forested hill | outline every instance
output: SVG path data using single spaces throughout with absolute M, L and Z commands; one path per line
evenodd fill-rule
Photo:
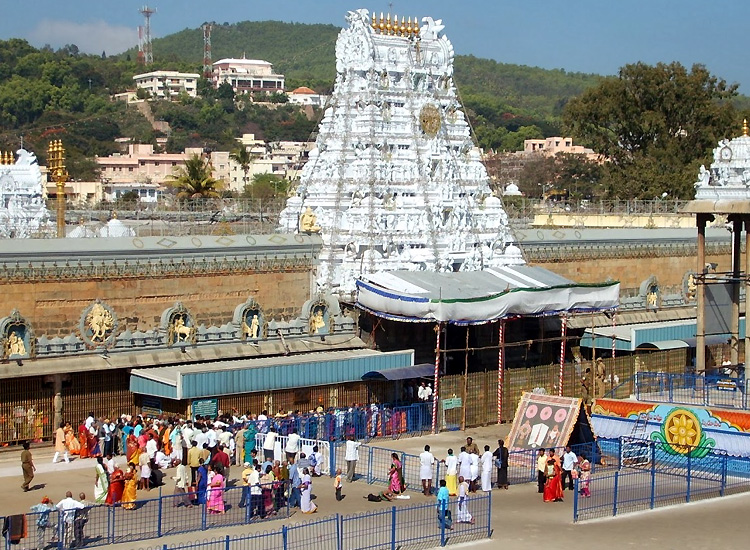
M 597 83 L 600 76 L 500 63 L 471 56 L 457 56 L 455 62 L 456 84 L 475 124 L 483 127 L 478 136 L 482 146 L 509 149 L 517 149 L 525 138 L 549 136 L 560 132 L 560 113 L 567 100 Z M 331 90 L 335 76 L 335 43 L 340 28 L 331 25 L 288 23 L 275 21 L 253 22 L 248 21 L 235 24 L 214 24 L 211 36 L 213 61 L 230 56 L 267 60 L 273 64 L 275 70 L 285 75 L 289 90 L 303 84 L 324 93 Z M 181 69 L 191 63 L 194 71 L 201 64 L 203 53 L 203 32 L 198 28 L 184 30 L 153 41 L 154 65 L 163 69 L 168 64 Z M 134 58 L 136 51 L 132 50 L 124 54 Z

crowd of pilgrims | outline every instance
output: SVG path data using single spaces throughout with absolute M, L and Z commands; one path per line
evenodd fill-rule
M 192 421 L 178 416 L 166 418 L 123 415 L 115 421 L 105 418 L 95 418 L 91 412 L 75 431 L 70 423 L 64 423 L 56 430 L 54 463 L 61 458 L 67 462 L 70 455 L 96 459 L 96 482 L 94 488 L 94 503 L 113 505 L 118 504 L 129 510 L 135 509 L 139 493 L 164 484 L 167 469 L 176 467 L 174 474 L 174 506 L 206 505 L 208 513 L 221 514 L 225 511 L 224 494 L 232 465 L 241 467 L 240 483 L 243 489 L 239 507 L 251 507 L 251 516 L 265 517 L 276 513 L 283 505 L 298 506 L 307 514 L 316 510 L 311 497 L 312 477 L 320 476 L 324 458 L 316 446 L 308 457 L 301 450 L 301 437 L 297 432 L 295 420 L 299 412 L 279 413 L 274 417 L 264 411 L 257 416 L 247 412 L 239 417 L 236 410 L 231 414 L 220 413 L 214 420 L 198 416 Z M 286 460 L 273 460 L 277 435 L 287 435 Z M 260 439 L 261 449 L 255 449 Z

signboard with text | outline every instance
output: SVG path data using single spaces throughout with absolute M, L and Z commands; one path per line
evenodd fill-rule
M 193 400 L 191 406 L 193 420 L 198 416 L 214 418 L 218 415 L 218 399 L 216 398 Z

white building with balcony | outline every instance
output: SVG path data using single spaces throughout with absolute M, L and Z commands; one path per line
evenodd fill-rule
M 152 72 L 135 75 L 133 78 L 138 88 L 148 91 L 151 97 L 161 99 L 175 99 L 182 91 L 191 97 L 197 97 L 197 83 L 200 75 L 196 73 L 182 73 L 174 71 L 154 71 Z
M 261 91 L 269 93 L 284 93 L 285 75 L 274 74 L 272 64 L 263 60 L 226 58 L 213 63 L 213 74 L 212 81 L 217 89 L 222 83 L 226 82 L 230 84 L 235 93 L 241 93 Z

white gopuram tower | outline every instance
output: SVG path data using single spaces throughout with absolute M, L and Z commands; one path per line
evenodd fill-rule
M 39 237 L 50 230 L 49 219 L 49 212 L 46 207 L 44 200 L 43 177 L 35 155 L 23 149 L 19 149 L 14 156 L 11 152 L 0 152 L 0 238 L 24 238 Z
M 298 187 L 279 217 L 282 232 L 320 232 L 324 242 L 317 274 L 317 288 L 344 296 L 354 291 L 357 276 L 387 270 L 476 270 L 496 266 L 524 263 L 519 250 L 514 244 L 501 201 L 490 191 L 489 178 L 474 143 L 453 82 L 453 47 L 443 34 L 441 21 L 426 17 L 421 21 L 370 16 L 366 9 L 347 14 L 348 27 L 340 32 L 336 46 L 337 77 L 332 97 L 319 126 L 316 144 L 303 170 Z

